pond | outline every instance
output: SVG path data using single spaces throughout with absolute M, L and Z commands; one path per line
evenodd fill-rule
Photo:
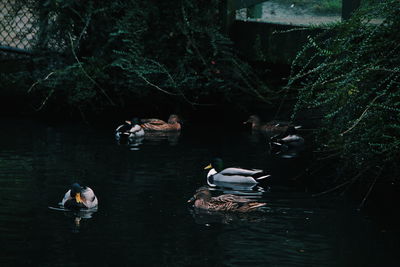
M 293 186 L 290 181 L 304 169 L 305 158 L 285 159 L 272 157 L 267 152 L 265 141 L 240 128 L 236 131 L 214 128 L 209 125 L 196 125 L 182 131 L 181 135 L 163 136 L 148 136 L 139 143 L 128 145 L 116 144 L 113 133 L 114 126 L 97 127 L 80 124 L 52 124 L 32 120 L 0 119 L 2 127 L 0 134 L 0 201 L 1 266 L 17 265 L 50 266 L 147 266 L 395 266 L 398 242 L 369 218 L 356 210 L 356 206 L 342 199 L 327 198 L 313 198 L 304 187 Z M 216 154 L 223 158 L 226 164 L 265 169 L 272 175 L 270 184 L 263 190 L 246 192 L 267 205 L 261 211 L 249 214 L 197 214 L 187 202 L 197 188 L 206 184 L 204 168 Z M 99 201 L 99 210 L 89 218 L 82 218 L 79 225 L 75 222 L 75 214 L 49 209 L 57 206 L 70 184 L 75 181 L 88 185 L 95 191 Z

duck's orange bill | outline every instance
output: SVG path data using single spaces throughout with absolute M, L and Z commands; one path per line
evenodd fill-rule
M 83 203 L 83 201 L 80 195 L 80 193 L 76 193 L 76 194 L 75 198 L 77 203 Z
M 211 169 L 212 167 L 212 165 L 210 164 L 203 169 L 207 170 L 205 169 Z

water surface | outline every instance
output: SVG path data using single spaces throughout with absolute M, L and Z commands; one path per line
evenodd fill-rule
M 264 140 L 256 137 L 245 131 L 211 131 L 205 126 L 185 130 L 178 136 L 150 136 L 133 145 L 118 145 L 114 139 L 112 129 L 76 124 L 61 124 L 53 125 L 38 121 L 1 119 L 0 146 L 0 236 L 1 266 L 25 265 L 42 266 L 86 266 L 90 264 L 97 266 L 350 266 L 395 266 L 398 243 L 390 233 L 384 232 L 372 220 L 357 212 L 352 204 L 339 199 L 325 198 L 313 198 L 301 187 L 293 187 L 290 181 L 304 168 L 305 159 L 288 160 L 272 158 L 267 152 Z M 205 174 L 203 168 L 215 154 L 223 157 L 227 165 L 267 169 L 274 178 L 264 192 L 252 193 L 261 201 L 269 203 L 261 212 L 245 215 L 196 213 L 186 202 L 198 187 L 205 185 Z M 51 210 L 49 206 L 56 207 L 70 184 L 76 180 L 93 188 L 99 200 L 99 210 L 89 218 L 83 218 L 78 226 L 74 223 L 75 215 L 67 212 Z

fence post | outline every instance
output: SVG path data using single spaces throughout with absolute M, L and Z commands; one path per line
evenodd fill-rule
M 39 15 L 39 21 L 38 40 L 38 44 L 39 49 L 45 49 L 47 48 L 48 36 L 47 38 L 48 30 L 48 17 L 49 13 L 47 9 L 43 6 L 45 1 L 39 1 L 37 6 Z
M 361 0 L 342 0 L 342 20 L 344 20 L 349 19 L 354 11 L 360 7 L 360 4 Z
M 222 2 L 221 11 L 222 27 L 223 31 L 225 34 L 229 34 L 231 26 L 233 23 L 236 17 L 235 0 L 223 0 Z

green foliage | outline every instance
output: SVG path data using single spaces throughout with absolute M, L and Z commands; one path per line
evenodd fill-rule
M 37 81 L 29 92 L 41 92 L 45 99 L 43 107 L 53 100 L 66 99 L 69 105 L 82 111 L 108 106 L 123 106 L 131 99 L 140 99 L 157 96 L 162 97 L 169 95 L 177 100 L 195 105 L 200 104 L 214 104 L 223 99 L 233 101 L 246 95 L 251 99 L 257 98 L 261 101 L 268 102 L 264 97 L 269 91 L 254 73 L 251 68 L 236 56 L 229 39 L 220 32 L 219 1 L 215 0 L 196 1 L 192 0 L 176 1 L 151 1 L 136 0 L 126 1 L 66 1 L 49 0 L 45 1 L 21 1 L 20 5 L 28 5 L 39 14 L 36 47 L 40 53 L 43 49 L 52 53 L 43 53 L 42 64 L 37 64 L 33 79 Z
M 400 141 L 400 92 L 399 88 L 400 76 L 400 35 L 398 30 L 400 25 L 400 2 L 392 0 L 372 5 L 358 11 L 350 20 L 334 25 L 318 36 L 310 38 L 293 63 L 289 86 L 301 85 L 299 92 L 298 101 L 294 109 L 293 117 L 304 110 L 312 110 L 316 113 L 322 114 L 321 127 L 317 134 L 317 142 L 321 151 L 339 151 L 342 167 L 349 172 L 360 172 L 373 169 L 399 171 L 397 163 L 400 159 L 399 149 Z

